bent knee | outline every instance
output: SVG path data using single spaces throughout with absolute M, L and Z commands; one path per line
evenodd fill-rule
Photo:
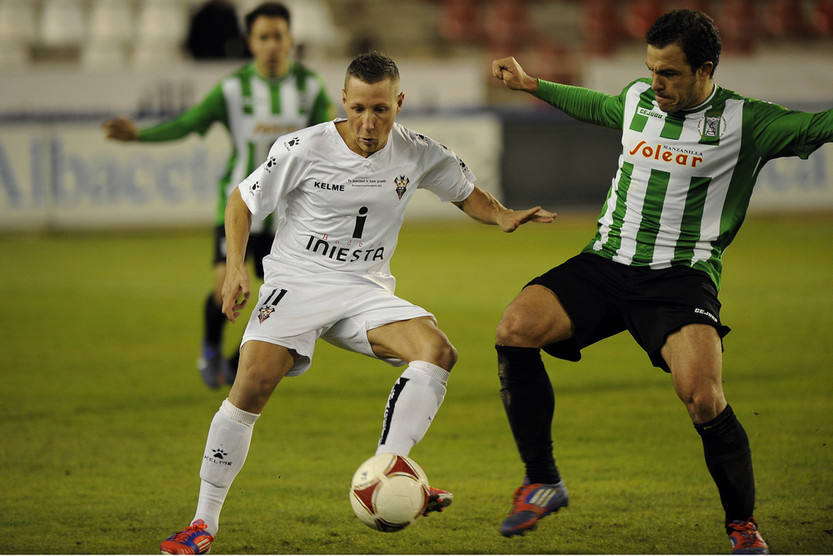
M 522 311 L 515 310 L 510 307 L 504 313 L 496 329 L 496 345 L 502 345 L 520 347 L 539 347 L 568 338 L 569 334 L 561 338 L 561 328 L 553 323 L 548 323 Z
M 683 388 L 678 388 L 677 391 L 678 396 L 685 406 L 690 416 L 695 423 L 700 423 L 709 421 L 716 417 L 726 406 L 726 401 L 721 388 L 713 385 L 699 385 L 699 387 Z
M 245 347 L 249 344 L 245 344 L 241 356 L 236 377 L 229 395 L 231 402 L 241 409 L 255 413 L 259 413 L 270 397 L 277 385 L 291 368 L 294 360 L 292 355 L 287 351 L 278 357 L 260 357 L 252 356 Z
M 456 363 L 458 358 L 458 353 L 455 347 L 445 338 L 438 338 L 437 341 L 433 342 L 426 346 L 422 359 L 432 363 L 450 372 L 452 368 Z

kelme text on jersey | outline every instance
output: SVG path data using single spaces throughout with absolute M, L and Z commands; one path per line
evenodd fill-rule
M 332 184 L 324 182 L 318 181 L 314 181 L 314 188 L 319 189 L 335 191 L 344 191 L 346 187 L 342 184 Z

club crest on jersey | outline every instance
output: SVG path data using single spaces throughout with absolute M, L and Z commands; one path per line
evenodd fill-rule
M 725 120 L 720 116 L 706 116 L 700 120 L 698 127 L 702 137 L 707 138 L 719 138 L 723 133 L 725 126 Z
M 258 308 L 258 319 L 261 324 L 275 311 L 274 307 L 265 305 Z
M 395 190 L 397 194 L 399 199 L 401 200 L 406 191 L 407 186 L 409 182 L 409 178 L 403 175 L 395 178 Z

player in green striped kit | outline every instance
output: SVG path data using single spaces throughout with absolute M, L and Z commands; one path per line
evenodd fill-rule
M 493 61 L 492 73 L 510 89 L 527 91 L 580 120 L 622 130 L 622 155 L 598 222 L 596 235 L 580 254 L 531 281 L 508 306 L 497 328 L 496 345 L 504 406 L 527 474 L 500 529 L 506 537 L 535 528 L 538 520 L 568 504 L 568 494 L 554 461 L 551 434 L 554 400 L 552 387 L 540 356 L 540 348 L 561 359 L 579 361 L 582 348 L 627 329 L 656 366 L 670 372 L 676 392 L 685 405 L 702 440 L 707 466 L 718 488 L 734 554 L 768 554 L 754 518 L 754 480 L 748 437 L 725 398 L 722 387 L 722 339 L 730 330 L 719 321 L 721 256 L 742 225 L 756 178 L 763 165 L 772 158 L 791 155 L 805 158 L 823 143 L 833 141 L 833 109 L 813 115 L 744 97 L 715 85 L 713 78 L 722 46 L 714 21 L 700 11 L 676 10 L 659 18 L 648 32 L 646 64 L 652 78 L 635 80 L 615 95 L 543 81 L 529 76 L 513 57 Z
M 276 138 L 292 131 L 334 118 L 334 109 L 320 78 L 301 64 L 290 60 L 293 44 L 290 29 L 290 13 L 284 5 L 266 1 L 247 14 L 245 20 L 249 47 L 255 59 L 217 84 L 200 103 L 178 117 L 151 127 L 138 129 L 130 119 L 122 117 L 104 123 L 108 138 L 126 141 L 161 142 L 180 139 L 193 132 L 204 135 L 215 122 L 221 123 L 229 132 L 233 147 L 226 170 L 219 183 L 218 199 L 215 214 L 215 236 L 213 262 L 215 270 L 215 285 L 204 304 L 204 336 L 199 368 L 203 380 L 209 387 L 216 388 L 222 382 L 233 382 L 237 366 L 237 354 L 227 362 L 222 355 L 222 333 L 226 320 L 221 310 L 221 289 L 226 271 L 225 234 L 223 222 L 227 197 L 230 191 L 263 161 Z M 262 257 L 269 253 L 274 235 L 274 224 L 271 216 L 264 221 L 254 223 L 247 253 L 253 257 L 257 276 L 263 278 Z

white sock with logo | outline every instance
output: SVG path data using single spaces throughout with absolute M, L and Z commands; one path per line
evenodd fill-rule
M 197 508 L 194 520 L 201 519 L 205 521 L 209 533 L 216 535 L 219 524 L 219 516 L 225 499 L 232 482 L 244 464 L 250 444 L 254 423 L 260 415 L 244 411 L 236 407 L 226 398 L 212 420 L 207 439 L 200 473 L 201 483 Z
M 382 432 L 376 453 L 394 453 L 407 456 L 414 445 L 420 441 L 427 431 L 445 396 L 449 371 L 431 363 L 423 361 L 412 361 L 393 387 L 386 407 Z

